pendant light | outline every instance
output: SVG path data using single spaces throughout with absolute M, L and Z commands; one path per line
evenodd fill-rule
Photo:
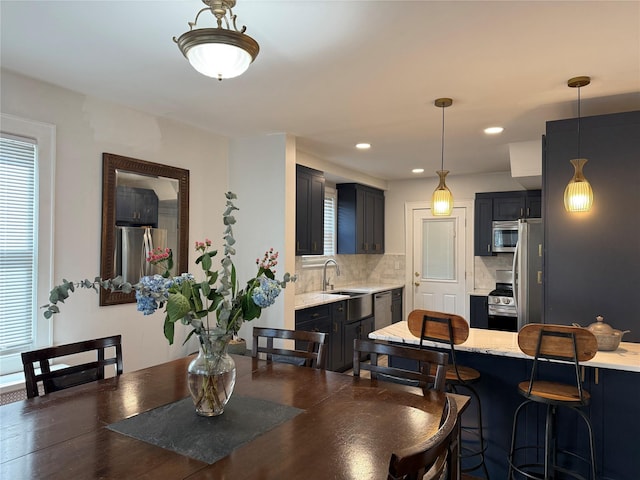
M 190 29 L 179 37 L 173 39 L 195 70 L 204 75 L 222 80 L 238 76 L 245 72 L 259 53 L 259 45 L 254 39 L 244 33 L 246 29 L 245 25 L 239 30 L 236 25 L 236 15 L 231 12 L 237 0 L 201 0 L 207 6 L 198 12 L 193 22 L 188 22 Z M 192 29 L 196 25 L 200 14 L 206 10 L 210 11 L 217 20 L 217 28 L 208 28 Z
M 437 98 L 433 104 L 437 107 L 442 108 L 442 123 L 441 146 L 441 169 L 435 172 L 439 175 L 439 183 L 432 196 L 432 203 L 431 207 L 432 215 L 437 216 L 448 216 L 451 214 L 453 207 L 453 196 L 445 182 L 445 178 L 449 171 L 444 169 L 444 109 L 452 105 L 452 98 Z
M 593 192 L 590 184 L 585 177 L 582 170 L 588 160 L 585 158 L 580 158 L 580 88 L 590 84 L 590 77 L 586 76 L 570 78 L 567 83 L 569 87 L 578 89 L 578 149 L 577 147 L 578 158 L 572 159 L 570 161 L 574 168 L 574 173 L 573 177 L 566 186 L 564 194 L 564 201 L 565 209 L 569 212 L 588 212 L 592 206 L 593 200 Z

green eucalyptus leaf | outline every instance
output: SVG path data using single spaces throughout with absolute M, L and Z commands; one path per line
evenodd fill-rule
M 45 319 L 49 319 L 51 318 L 53 313 L 52 314 L 51 310 L 46 310 L 43 315 Z

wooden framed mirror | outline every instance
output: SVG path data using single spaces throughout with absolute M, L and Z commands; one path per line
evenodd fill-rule
M 189 193 L 189 170 L 103 152 L 103 190 L 101 258 L 100 276 L 104 279 L 120 276 L 131 283 L 137 283 L 141 276 L 155 273 L 146 262 L 146 254 L 143 248 L 168 247 L 172 249 L 174 262 L 172 274 L 177 275 L 188 271 Z M 135 293 L 127 294 L 100 289 L 100 306 L 135 302 Z

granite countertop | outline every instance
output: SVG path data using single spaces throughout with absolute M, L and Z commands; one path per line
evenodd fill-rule
M 331 291 L 318 291 L 299 294 L 295 295 L 295 310 L 297 310 L 344 300 L 349 298 L 349 296 L 331 292 L 348 291 L 362 293 L 369 293 L 373 294 L 398 288 L 403 288 L 404 284 L 372 284 L 360 283 L 349 285 L 341 286 Z
M 518 346 L 517 333 L 471 328 L 469 338 L 462 344 L 456 346 L 457 350 L 500 356 L 519 358 L 531 358 L 523 353 Z M 640 372 L 640 343 L 622 342 L 616 351 L 598 351 L 592 360 L 580 364 L 586 366 L 634 372 Z M 419 343 L 418 338 L 412 335 L 408 328 L 406 321 L 402 321 L 373 332 L 369 334 L 369 338 L 416 345 Z M 435 342 L 425 341 L 425 345 L 436 347 L 446 347 L 447 345 Z

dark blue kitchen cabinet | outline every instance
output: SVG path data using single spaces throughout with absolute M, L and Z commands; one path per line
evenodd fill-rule
M 324 212 L 325 178 L 322 172 L 300 165 L 296 165 L 296 255 L 322 255 L 324 251 Z
M 121 226 L 142 226 L 157 227 L 158 223 L 158 197 L 154 190 L 148 189 L 125 186 L 116 186 L 116 225 Z
M 337 184 L 338 198 L 337 241 L 337 250 L 339 254 L 384 254 L 384 218 L 385 212 L 384 191 L 355 183 Z
M 488 194 L 480 194 L 476 194 L 475 205 L 474 230 L 475 239 L 474 240 L 474 252 L 475 256 L 490 256 L 494 255 L 492 248 L 492 231 L 493 209 L 493 198 Z
M 470 327 L 475 328 L 488 329 L 488 297 L 485 295 L 470 295 Z
M 541 190 L 522 190 L 524 191 L 500 192 L 493 193 L 493 221 L 504 221 L 517 220 L 523 218 L 541 218 Z

